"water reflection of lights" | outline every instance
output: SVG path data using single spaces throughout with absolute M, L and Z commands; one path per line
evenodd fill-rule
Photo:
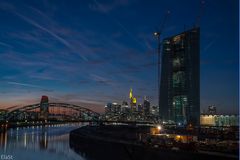
M 27 143 L 27 135 L 25 131 L 24 136 L 24 146 L 26 149 Z
M 77 124 L 66 124 L 60 125 L 60 124 L 44 126 L 40 126 L 20 128 L 10 129 L 4 133 L 0 133 L 0 154 L 5 151 L 9 153 L 13 152 L 17 156 L 18 153 L 22 157 L 29 158 L 25 156 L 32 156 L 34 157 L 36 153 L 40 153 L 38 154 L 42 156 L 37 157 L 37 159 L 43 158 L 42 154 L 52 154 L 46 157 L 50 159 L 51 155 L 56 156 L 58 160 L 67 159 L 72 159 L 74 160 L 79 159 L 83 159 L 69 148 L 68 135 L 69 131 L 74 130 L 72 129 L 78 128 L 81 123 Z M 63 157 L 68 155 L 68 158 L 66 158 Z M 61 155 L 63 152 L 64 156 Z M 75 157 L 73 158 L 69 158 L 70 157 Z M 30 154 L 35 154 L 33 155 Z
M 1 134 L 0 132 L 0 148 L 3 148 L 5 153 L 7 146 L 7 142 L 8 134 L 7 136 L 6 132 L 2 132 Z

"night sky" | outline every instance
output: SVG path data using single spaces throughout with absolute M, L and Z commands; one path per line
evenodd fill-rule
M 238 18 L 238 9 L 239 5 L 237 0 L 206 0 L 201 9 L 199 0 L 150 0 L 115 0 L 111 1 L 93 0 L 54 0 L 50 1 L 44 0 L 27 1 L 17 0 L 6 1 L 0 0 L 0 7 L 0 84 L 0 108 L 6 108 L 11 106 L 38 103 L 42 95 L 47 95 L 51 102 L 63 102 L 81 105 L 85 107 L 89 107 L 97 111 L 103 111 L 106 102 L 120 102 L 127 100 L 130 87 L 134 88 L 133 93 L 138 99 L 138 103 L 142 103 L 143 96 L 148 96 L 153 106 L 157 103 L 157 58 L 156 53 L 157 43 L 152 34 L 161 24 L 167 11 L 171 12 L 163 30 L 162 39 L 179 33 L 191 28 L 196 24 L 199 12 L 201 16 L 200 22 L 201 32 L 201 110 L 206 110 L 208 105 L 216 105 L 218 113 L 238 113 Z

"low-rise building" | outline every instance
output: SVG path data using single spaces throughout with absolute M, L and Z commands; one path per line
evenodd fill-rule
M 204 126 L 204 125 L 207 126 L 239 126 L 239 115 L 210 115 L 202 114 L 200 117 L 200 124 Z

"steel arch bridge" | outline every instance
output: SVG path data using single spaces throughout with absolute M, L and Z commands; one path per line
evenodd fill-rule
M 48 116 L 48 120 L 67 121 L 98 121 L 100 117 L 100 114 L 89 109 L 81 106 L 71 104 L 63 103 L 48 103 L 48 109 L 49 111 Z M 9 108 L 4 115 L 3 114 L 1 119 L 3 119 L 7 121 L 25 121 L 23 120 L 31 121 L 40 120 L 40 103 L 36 103 L 38 104 L 34 104 L 21 107 L 17 107 Z

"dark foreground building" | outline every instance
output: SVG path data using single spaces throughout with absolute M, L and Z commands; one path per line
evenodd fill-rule
M 200 28 L 194 28 L 193 29 L 186 31 L 175 36 L 170 37 L 163 40 L 162 63 L 160 93 L 160 105 L 159 109 L 160 117 L 164 120 L 171 120 L 178 124 L 182 125 L 191 124 L 195 125 L 199 125 L 200 113 L 200 84 L 199 80 L 200 68 Z

